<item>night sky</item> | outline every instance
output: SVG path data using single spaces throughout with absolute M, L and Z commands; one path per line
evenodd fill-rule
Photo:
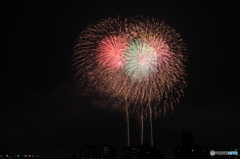
M 194 142 L 214 150 L 228 150 L 232 147 L 236 148 L 240 146 L 240 132 L 239 123 L 240 119 L 239 84 L 239 27 L 236 23 L 240 20 L 237 15 L 238 5 L 228 2 L 205 3 L 200 1 L 189 3 L 184 3 L 169 1 L 160 1 L 153 3 L 147 1 L 131 3 L 117 2 L 106 3 L 100 2 L 84 2 L 79 1 L 51 2 L 47 1 L 39 3 L 33 2 L 19 1 L 15 3 L 11 2 L 2 6 L 3 12 L 1 20 L 4 29 L 0 29 L 3 35 L 4 44 L 1 48 L 1 81 L 0 120 L 0 153 L 27 154 L 31 153 L 52 156 L 70 157 L 74 153 L 79 154 L 80 147 L 86 144 L 98 144 L 107 143 L 118 148 L 118 156 L 122 155 L 123 147 L 127 145 L 125 115 L 118 109 L 113 107 L 113 101 L 95 95 L 79 87 L 72 71 L 70 62 L 73 52 L 73 47 L 78 36 L 83 29 L 103 18 L 114 17 L 131 17 L 137 15 L 156 17 L 164 20 L 180 33 L 185 42 L 189 56 L 186 68 L 188 86 L 185 90 L 185 95 L 173 112 L 159 118 L 153 123 L 154 129 L 154 143 L 156 147 L 160 148 L 164 151 L 181 145 L 181 132 L 186 131 L 192 131 Z M 131 137 L 132 145 L 140 145 L 140 128 L 136 119 L 131 119 Z M 146 134 L 144 143 L 150 143 L 150 137 Z

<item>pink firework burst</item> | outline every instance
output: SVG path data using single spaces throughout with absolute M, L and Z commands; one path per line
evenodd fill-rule
M 161 39 L 157 39 L 152 37 L 149 37 L 146 41 L 155 51 L 157 53 L 157 57 L 159 61 L 158 64 L 161 70 L 165 68 L 169 61 L 170 61 L 171 55 L 170 47 Z
M 123 57 L 125 53 L 127 41 L 125 37 L 121 36 L 112 35 L 102 39 L 99 43 L 96 50 L 97 53 L 96 58 L 97 63 L 101 66 L 110 68 L 111 69 L 122 69 L 125 61 Z

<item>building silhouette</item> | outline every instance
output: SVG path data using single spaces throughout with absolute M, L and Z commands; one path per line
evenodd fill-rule
M 160 150 L 155 147 L 147 145 L 143 145 L 139 146 L 134 146 L 126 147 L 124 150 L 124 159 L 163 159 L 163 154 L 162 156 L 161 150 Z
M 192 132 L 183 132 L 182 135 L 182 146 L 176 147 L 175 150 L 175 159 L 207 159 L 209 154 L 209 153 L 206 147 L 195 144 L 192 139 Z
M 167 150 L 164 154 L 164 159 L 175 159 L 175 149 L 174 148 L 172 149 Z
M 102 144 L 104 145 L 90 145 L 82 146 L 80 153 L 80 159 L 116 159 L 116 148 L 106 144 Z

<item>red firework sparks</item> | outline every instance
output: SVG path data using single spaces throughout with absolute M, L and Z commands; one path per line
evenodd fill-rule
M 125 61 L 123 57 L 125 53 L 124 50 L 126 50 L 126 46 L 127 42 L 126 38 L 122 36 L 117 36 L 114 35 L 103 38 L 99 43 L 97 49 L 96 61 L 97 61 L 99 65 L 113 69 L 122 69 Z

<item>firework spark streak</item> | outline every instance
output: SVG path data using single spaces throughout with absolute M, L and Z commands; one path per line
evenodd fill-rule
M 122 107 L 128 110 L 129 114 L 137 116 L 139 118 L 143 115 L 146 120 L 147 117 L 154 118 L 166 113 L 169 110 L 173 110 L 174 106 L 178 103 L 181 96 L 183 96 L 183 90 L 186 86 L 184 68 L 184 61 L 186 61 L 185 46 L 179 34 L 171 27 L 164 22 L 153 18 L 143 17 L 133 17 L 135 18 L 124 19 L 114 18 L 104 19 L 86 28 L 80 35 L 74 48 L 73 63 L 73 68 L 76 72 L 76 76 L 81 84 L 86 83 L 89 88 L 102 94 L 116 99 L 120 104 L 129 103 Z

